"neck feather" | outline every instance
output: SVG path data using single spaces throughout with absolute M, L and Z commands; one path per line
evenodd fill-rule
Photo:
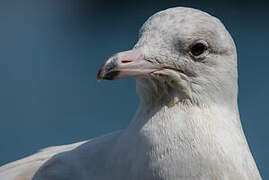
M 231 127 L 235 127 L 234 132 L 239 132 L 243 137 L 243 132 L 241 126 L 238 109 L 237 103 L 236 101 L 232 103 L 214 102 L 205 101 L 205 103 L 199 102 L 198 103 L 186 98 L 176 91 L 173 90 L 166 87 L 160 87 L 156 86 L 154 82 L 148 81 L 145 84 L 145 80 L 141 80 L 137 82 L 137 90 L 139 94 L 141 101 L 140 105 L 133 120 L 128 128 L 133 128 L 139 131 L 148 125 L 153 126 L 161 131 L 166 131 L 169 133 L 169 129 L 181 130 L 184 132 L 189 132 L 198 129 L 202 131 L 207 131 L 212 128 L 218 128 L 219 132 L 224 132 Z M 186 129 L 186 124 L 193 126 Z

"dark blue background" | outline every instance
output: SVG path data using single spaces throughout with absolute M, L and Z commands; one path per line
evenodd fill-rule
M 194 7 L 208 12 L 220 18 L 232 35 L 237 45 L 239 61 L 239 84 L 240 88 L 239 103 L 242 124 L 254 157 L 264 179 L 269 179 L 269 145 L 268 120 L 269 85 L 268 81 L 269 71 L 268 50 L 269 34 L 269 4 L 265 1 L 194 1 L 160 1 L 156 0 L 142 1 L 118 1 L 38 0 L 1 0 L 0 5 L 0 140 L 0 165 L 31 154 L 44 147 L 75 142 L 127 127 L 138 105 L 138 99 L 135 92 L 135 83 L 133 79 L 126 79 L 118 81 L 96 82 L 96 75 L 99 67 L 109 56 L 116 52 L 130 49 L 136 43 L 138 29 L 148 17 L 158 11 L 169 7 L 180 6 Z

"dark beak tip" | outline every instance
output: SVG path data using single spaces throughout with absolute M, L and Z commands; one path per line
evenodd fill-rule
M 115 71 L 107 72 L 109 73 L 104 72 L 103 68 L 100 68 L 100 69 L 97 74 L 97 81 L 104 80 L 114 80 L 116 76 L 120 73 L 119 71 Z
M 97 74 L 97 81 L 101 81 L 99 80 L 103 79 L 101 75 L 102 73 L 102 68 L 100 68 Z
M 115 80 L 116 76 L 121 72 L 118 71 L 110 71 L 112 72 L 105 73 L 103 77 L 102 78 L 102 79 L 107 80 Z

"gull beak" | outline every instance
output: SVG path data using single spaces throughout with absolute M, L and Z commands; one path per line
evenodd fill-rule
M 133 77 L 137 77 L 146 76 L 152 73 L 161 69 L 161 66 L 144 59 L 144 55 L 140 49 L 134 49 L 127 51 L 118 53 L 109 58 L 100 69 L 97 76 L 97 80 L 105 79 L 108 80 L 113 80 L 122 78 Z

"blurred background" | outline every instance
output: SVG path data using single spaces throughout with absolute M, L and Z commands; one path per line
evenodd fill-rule
M 188 0 L 190 1 L 150 0 L 145 1 L 139 0 L 120 1 L 106 0 L 85 1 L 79 0 L 64 0 L 60 1 L 52 0 L 0 0 L 0 165 L 7 163 L 34 153 L 44 147 L 71 143 L 84 140 L 126 127 L 134 114 L 138 104 L 138 100 L 135 90 L 135 81 L 131 79 L 125 79 L 118 81 L 108 81 L 96 82 L 96 74 L 101 64 L 111 55 L 117 52 L 130 49 L 136 42 L 139 28 L 149 16 L 160 10 L 176 6 L 184 6 L 198 8 L 218 17 L 226 26 L 237 44 L 239 62 L 239 84 L 240 88 L 239 103 L 242 124 L 252 152 L 262 175 L 264 179 L 269 179 L 269 140 L 268 122 L 269 83 L 268 79 L 269 73 L 268 45 L 269 39 L 269 1 L 216 1 L 212 0 L 202 1 Z

